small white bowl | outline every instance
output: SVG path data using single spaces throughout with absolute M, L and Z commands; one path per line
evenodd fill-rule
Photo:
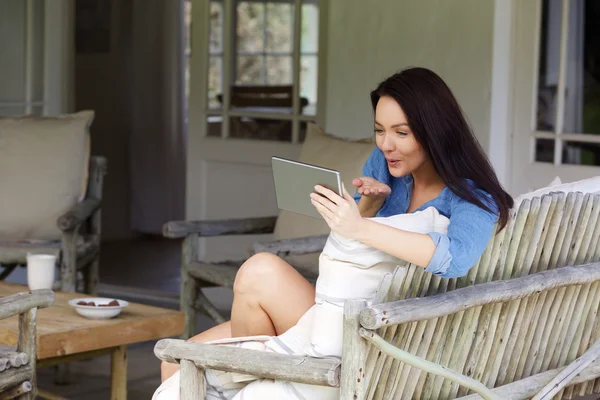
M 119 315 L 123 308 L 129 305 L 127 301 L 111 298 L 87 297 L 85 298 L 78 298 L 67 301 L 75 309 L 77 313 L 89 319 L 109 319 Z M 119 306 L 97 306 L 100 304 L 106 304 L 115 299 L 119 304 Z M 89 302 L 93 302 L 97 305 L 93 306 L 76 304 L 81 301 Z

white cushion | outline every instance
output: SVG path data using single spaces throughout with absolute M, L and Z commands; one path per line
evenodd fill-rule
M 57 226 L 57 219 L 85 196 L 87 182 L 90 151 L 90 140 L 89 129 L 94 117 L 94 111 L 83 111 L 78 113 L 54 117 L 34 117 L 0 118 L 0 240 L 12 241 L 25 239 L 54 240 L 61 238 L 61 233 Z
M 550 185 L 518 196 L 514 200 L 514 208 L 517 208 L 523 200 L 541 196 L 553 192 L 563 192 L 600 193 L 600 176 L 590 178 L 570 183 L 561 183 L 560 177 L 556 177 Z

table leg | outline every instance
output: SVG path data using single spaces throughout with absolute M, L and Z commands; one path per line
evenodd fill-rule
M 127 396 L 127 350 L 126 346 L 115 347 L 111 354 L 111 400 L 126 400 Z

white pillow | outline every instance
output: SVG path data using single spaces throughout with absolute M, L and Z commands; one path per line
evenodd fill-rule
M 570 183 L 561 183 L 560 177 L 556 177 L 549 186 L 545 187 L 517 196 L 514 200 L 514 208 L 517 208 L 523 200 L 541 196 L 553 192 L 563 192 L 567 193 L 571 192 L 592 193 L 596 194 L 600 192 L 600 176 L 590 178 Z M 552 184 L 557 182 L 559 184 Z
M 357 241 L 343 237 L 332 232 L 319 259 L 319 275 L 316 285 L 316 301 L 312 323 L 311 344 L 315 356 L 329 355 L 334 356 L 341 356 L 343 331 L 343 308 L 345 299 L 363 298 L 372 300 L 376 294 L 382 280 L 387 273 L 392 273 L 395 267 L 404 263 L 393 256 Z M 438 213 L 437 209 L 430 207 L 424 210 L 409 214 L 402 214 L 381 218 L 371 218 L 376 222 L 412 232 L 426 233 L 437 232 L 446 235 L 450 219 Z
M 61 233 L 57 226 L 57 219 L 79 201 L 85 194 L 87 185 L 90 142 L 89 128 L 94 118 L 94 111 L 82 111 L 74 114 L 51 117 L 0 117 L 0 203 L 0 240 L 13 241 L 22 239 L 55 240 L 60 239 Z

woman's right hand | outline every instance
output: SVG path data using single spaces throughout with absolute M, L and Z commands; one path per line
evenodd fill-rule
M 380 182 L 373 178 L 369 177 L 362 177 L 356 178 L 352 181 L 353 186 L 357 188 L 358 193 L 364 196 L 374 199 L 378 199 L 383 200 L 391 194 L 391 190 L 390 186 Z

